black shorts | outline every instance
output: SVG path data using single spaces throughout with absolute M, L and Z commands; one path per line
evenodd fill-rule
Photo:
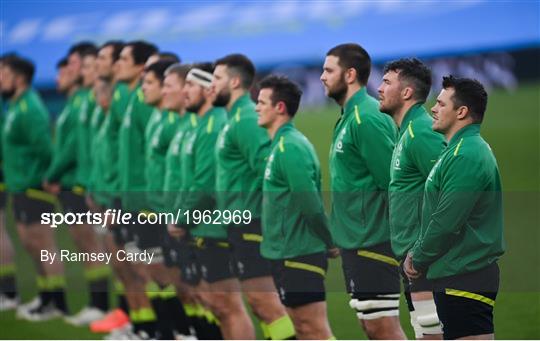
M 71 190 L 62 190 L 59 195 L 59 199 L 62 205 L 63 211 L 66 213 L 85 213 L 90 210 L 86 204 L 84 193 L 85 193 L 83 187 L 75 187 Z
M 179 251 L 180 249 L 179 257 L 179 261 L 182 281 L 187 284 L 193 286 L 197 286 L 201 280 L 200 271 L 200 266 L 197 261 L 195 253 L 195 243 L 192 239 L 188 237 L 190 239 L 181 240 L 179 243 Z
M 13 193 L 13 207 L 15 219 L 18 223 L 28 224 L 41 223 L 41 213 L 51 213 L 55 212 L 56 197 L 40 189 L 35 189 L 31 188 L 22 193 Z
M 135 241 L 137 246 L 141 250 L 146 250 L 150 252 L 156 252 L 161 254 L 164 241 L 164 236 L 167 232 L 167 227 L 163 224 L 152 224 L 147 222 L 143 223 L 139 223 L 137 214 L 132 214 L 132 225 L 131 227 L 133 231 Z M 146 211 L 144 212 L 140 212 L 140 214 L 147 214 L 151 213 Z
M 490 334 L 494 333 L 493 316 L 493 310 L 499 286 L 499 269 L 496 262 L 484 268 L 473 272 L 438 279 L 434 280 L 434 292 L 433 292 L 439 318 L 442 323 L 444 336 L 445 339 L 454 339 L 462 337 L 475 335 Z
M 129 225 L 116 225 L 110 228 L 113 235 L 114 240 L 117 245 L 122 246 L 126 244 L 126 243 L 133 242 L 134 238 L 133 230 L 131 226 Z
M 235 274 L 241 281 L 253 278 L 271 276 L 270 262 L 261 255 L 260 250 L 260 246 L 262 239 L 260 220 L 258 219 L 252 221 L 250 225 L 238 226 L 230 226 L 228 229 L 228 239 L 231 245 L 231 262 Z
M 327 257 L 325 253 L 316 253 L 314 254 L 296 257 L 284 260 L 271 260 L 271 266 L 272 276 L 281 301 L 284 306 L 292 308 L 316 302 L 325 301 L 326 298 L 324 281 L 328 265 Z
M 369 247 L 353 250 L 341 249 L 342 265 L 347 291 L 351 297 L 350 306 L 357 311 L 358 318 L 363 319 L 374 319 L 386 316 L 397 316 L 399 312 L 399 300 L 401 288 L 399 269 L 399 264 L 395 258 L 389 242 L 386 242 Z
M 168 267 L 179 267 L 180 265 L 181 248 L 182 246 L 181 242 L 177 239 L 172 237 L 166 230 L 162 237 L 162 251 L 164 260 L 164 264 Z
M 202 279 L 209 283 L 212 283 L 227 279 L 234 278 L 234 273 L 231 268 L 230 245 L 226 240 L 222 239 L 194 237 L 195 245 L 195 253 L 196 259 L 200 267 L 200 274 Z

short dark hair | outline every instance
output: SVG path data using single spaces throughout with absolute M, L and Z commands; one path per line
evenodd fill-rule
M 418 59 L 416 58 L 405 58 L 393 61 L 386 64 L 383 71 L 383 75 L 390 71 L 398 72 L 398 79 L 402 82 L 406 83 L 414 89 L 414 98 L 419 101 L 425 102 L 429 94 L 431 88 L 432 80 L 431 72 L 430 68 Z
M 153 72 L 158 80 L 159 80 L 162 84 L 165 77 L 165 72 L 170 66 L 174 64 L 174 62 L 170 60 L 158 60 L 158 61 L 152 64 L 151 64 L 145 68 L 145 72 Z
M 157 53 L 158 53 L 158 48 L 154 44 L 144 41 L 141 40 L 137 41 L 132 41 L 127 43 L 124 47 L 132 47 L 132 55 L 135 65 L 141 65 L 145 64 L 149 57 Z
M 27 85 L 31 85 L 34 75 L 35 71 L 35 67 L 33 62 L 26 58 L 19 56 L 14 55 L 9 58 L 4 59 L 3 62 L 7 66 L 12 70 L 14 74 L 19 75 L 23 77 Z
M 160 60 L 170 60 L 174 62 L 175 63 L 180 63 L 181 61 L 180 57 L 175 53 L 173 52 L 159 52 L 158 55 Z
M 58 70 L 62 68 L 67 66 L 68 65 L 68 61 L 67 57 L 64 57 L 62 58 L 58 61 L 56 65 L 56 69 Z
M 99 49 L 100 50 L 107 47 L 111 47 L 113 48 L 112 57 L 113 63 L 117 61 L 119 59 L 121 51 L 123 48 L 125 44 L 121 41 L 117 40 L 110 40 L 101 45 Z
M 273 105 L 281 101 L 285 103 L 287 110 L 287 112 L 290 117 L 294 117 L 298 109 L 302 94 L 299 86 L 284 76 L 270 75 L 259 82 L 259 89 L 271 89 L 272 93 L 271 100 Z
M 475 123 L 482 123 L 487 104 L 488 96 L 483 85 L 477 79 L 464 78 L 460 78 L 451 75 L 443 77 L 442 85 L 443 89 L 454 88 L 454 94 L 452 98 L 455 108 L 462 106 L 468 107 L 470 113 Z
M 68 56 L 69 56 L 76 53 L 80 55 L 82 57 L 81 58 L 89 54 L 92 55 L 96 55 L 97 53 L 97 48 L 95 44 L 91 42 L 87 41 L 82 41 L 71 46 L 68 52 Z
M 358 82 L 362 85 L 366 85 L 368 81 L 371 69 L 371 59 L 367 51 L 359 45 L 355 43 L 347 43 L 345 44 L 341 44 L 334 47 L 329 50 L 326 55 L 338 57 L 338 64 L 344 69 L 354 68 L 356 70 Z
M 170 74 L 176 74 L 180 79 L 185 80 L 186 77 L 188 73 L 191 68 L 191 64 L 185 64 L 175 63 L 171 65 L 165 70 L 165 76 L 167 76 Z
M 251 60 L 246 56 L 242 54 L 231 54 L 217 60 L 213 66 L 224 65 L 233 73 L 238 75 L 241 80 L 242 88 L 246 89 L 250 89 L 253 83 L 256 71 L 255 67 Z

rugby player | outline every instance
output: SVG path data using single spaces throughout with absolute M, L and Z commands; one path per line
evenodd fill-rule
M 342 264 L 347 290 L 351 296 L 350 305 L 356 312 L 359 320 L 368 337 L 374 339 L 405 339 L 399 320 L 399 300 L 400 292 L 399 265 L 391 249 L 388 216 L 387 194 L 390 163 L 397 136 L 396 128 L 391 118 L 379 112 L 377 100 L 367 93 L 366 87 L 371 68 L 371 60 L 369 54 L 359 45 L 351 43 L 336 46 L 328 51 L 324 64 L 321 79 L 327 96 L 335 100 L 342 109 L 339 119 L 335 126 L 330 153 L 330 171 L 332 198 L 331 229 L 335 243 L 341 250 Z
M 324 282 L 327 269 L 327 251 L 334 248 L 321 196 L 321 179 L 320 165 L 313 145 L 294 126 L 291 121 L 297 111 L 302 93 L 298 86 L 284 77 L 269 76 L 259 83 L 260 90 L 256 108 L 259 126 L 266 128 L 272 143 L 264 174 L 263 191 L 262 225 L 263 239 L 261 245 L 261 256 L 271 260 L 272 276 L 282 302 L 286 307 L 294 325 L 296 337 L 300 339 L 312 339 L 327 340 L 333 337 L 328 323 Z
M 405 273 L 413 280 L 424 274 L 435 283 L 433 293 L 438 315 L 442 324 L 445 339 L 494 339 L 493 310 L 499 286 L 499 270 L 497 261 L 504 252 L 502 193 L 500 175 L 495 157 L 490 147 L 479 133 L 489 98 L 481 82 L 472 79 L 449 76 L 443 78 L 441 91 L 433 108 L 433 130 L 444 135 L 447 145 L 429 174 L 425 186 L 422 214 L 422 229 L 418 240 L 408 254 L 404 264 Z
M 422 208 L 422 201 L 424 184 L 431 169 L 445 146 L 443 135 L 432 130 L 432 118 L 423 106 L 431 89 L 431 70 L 418 59 L 401 59 L 389 63 L 385 66 L 382 82 L 378 89 L 379 97 L 380 111 L 391 116 L 398 127 L 399 139 L 393 153 L 390 171 L 389 200 L 389 214 L 392 249 L 397 258 L 401 263 L 418 238 L 421 224 L 419 213 Z M 432 294 L 432 284 L 423 276 L 410 282 L 407 277 L 403 275 L 403 283 L 412 324 L 417 339 L 427 338 L 432 339 L 442 337 L 442 331 Z
M 252 218 L 250 224 L 231 224 L 227 230 L 232 253 L 232 265 L 241 283 L 242 290 L 255 315 L 259 319 L 264 336 L 273 339 L 286 339 L 294 336 L 294 330 L 291 321 L 279 299 L 272 282 L 270 263 L 260 255 L 261 232 L 262 178 L 266 158 L 269 152 L 270 141 L 265 130 L 257 125 L 257 114 L 249 92 L 255 76 L 255 66 L 245 55 L 233 54 L 217 60 L 215 64 L 213 87 L 216 97 L 214 105 L 226 107 L 229 115 L 229 120 L 221 132 L 216 147 L 217 161 L 216 196 L 219 210 L 240 211 L 249 210 Z
M 42 182 L 50 162 L 52 145 L 49 127 L 49 114 L 40 96 L 31 86 L 35 70 L 34 64 L 26 58 L 14 56 L 3 60 L 2 85 L 2 92 L 9 100 L 9 106 L 2 132 L 2 142 L 3 168 L 7 192 L 12 195 L 14 215 L 21 242 L 30 255 L 37 269 L 39 298 L 17 312 L 20 317 L 34 321 L 45 320 L 65 315 L 67 311 L 64 288 L 65 284 L 63 263 L 59 262 L 41 262 L 40 254 L 42 250 L 57 252 L 53 229 L 41 223 L 41 213 L 54 212 L 55 197 L 45 192 L 42 187 Z

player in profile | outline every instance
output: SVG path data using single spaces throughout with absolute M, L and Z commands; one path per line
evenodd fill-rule
M 422 211 L 422 227 L 420 236 L 404 262 L 404 270 L 408 277 L 415 280 L 425 273 L 427 278 L 434 282 L 434 297 L 438 315 L 442 324 L 445 339 L 494 339 L 493 311 L 499 286 L 499 268 L 497 262 L 505 250 L 503 231 L 503 210 L 500 174 L 495 157 L 490 147 L 480 135 L 480 127 L 484 118 L 488 97 L 482 83 L 472 79 L 448 76 L 443 78 L 441 91 L 433 108 L 433 130 L 444 135 L 447 145 L 429 174 L 425 186 Z
M 38 285 L 39 299 L 31 302 L 31 304 L 18 309 L 18 316 L 33 321 L 41 321 L 65 315 L 67 311 L 65 296 L 65 284 L 63 263 L 59 262 L 41 262 L 41 251 L 57 252 L 53 229 L 49 226 L 41 223 L 41 213 L 54 212 L 55 197 L 45 192 L 41 185 L 51 159 L 51 140 L 49 128 L 49 114 L 40 96 L 31 86 L 35 70 L 34 64 L 28 59 L 21 57 L 10 57 L 3 60 L 2 91 L 10 101 L 2 133 L 3 167 L 7 192 L 12 195 L 14 214 L 18 233 L 22 243 L 34 262 L 38 273 Z
M 321 175 L 319 162 L 312 144 L 295 128 L 291 122 L 297 111 L 302 93 L 298 86 L 284 77 L 268 76 L 259 83 L 260 90 L 256 110 L 259 115 L 258 124 L 266 129 L 272 142 L 271 150 L 264 173 L 262 222 L 263 236 L 261 247 L 261 255 L 271 261 L 273 279 L 281 300 L 286 307 L 294 325 L 297 338 L 329 340 L 332 336 L 327 316 L 324 281 L 327 268 L 327 251 L 333 249 L 328 223 L 321 197 L 320 179 Z
M 391 118 L 378 110 L 378 102 L 366 92 L 366 87 L 371 68 L 371 60 L 369 54 L 360 45 L 351 43 L 336 46 L 328 51 L 324 64 L 321 79 L 328 97 L 333 98 L 342 109 L 342 113 L 334 129 L 333 141 L 330 153 L 330 169 L 332 200 L 331 227 L 334 241 L 341 250 L 342 264 L 347 290 L 351 296 L 350 305 L 356 312 L 359 320 L 368 337 L 374 339 L 405 339 L 398 317 L 400 289 L 399 264 L 391 250 L 387 197 L 390 163 L 397 136 L 396 127 Z
M 249 93 L 255 76 L 255 66 L 246 56 L 239 54 L 232 54 L 217 60 L 215 64 L 213 87 L 216 94 L 214 105 L 223 106 L 227 109 L 229 116 L 228 122 L 221 132 L 216 145 L 217 163 L 216 193 L 219 210 L 249 210 L 252 217 L 251 224 L 231 224 L 227 230 L 232 252 L 232 264 L 248 303 L 259 320 L 265 337 L 276 339 L 286 339 L 294 336 L 293 326 L 273 286 L 270 265 L 260 254 L 260 245 L 262 238 L 261 226 L 262 182 L 265 160 L 269 152 L 270 141 L 265 130 L 257 125 L 257 114 Z

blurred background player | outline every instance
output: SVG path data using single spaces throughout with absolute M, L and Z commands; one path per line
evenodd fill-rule
M 258 124 L 266 129 L 272 141 L 271 150 L 265 169 L 263 186 L 264 194 L 262 214 L 263 224 L 262 256 L 271 260 L 273 278 L 281 299 L 291 317 L 298 339 L 312 339 L 327 340 L 333 337 L 328 321 L 324 281 L 328 265 L 326 251 L 333 248 L 332 240 L 321 196 L 321 174 L 320 165 L 313 145 L 293 125 L 291 121 L 297 111 L 302 93 L 298 86 L 284 77 L 268 76 L 259 83 L 260 90 L 256 109 L 259 115 Z
M 391 249 L 388 219 L 387 192 L 389 181 L 389 167 L 397 135 L 395 125 L 390 117 L 379 112 L 377 101 L 368 94 L 366 88 L 371 68 L 371 60 L 369 54 L 358 44 L 341 44 L 329 50 L 324 63 L 321 79 L 327 96 L 335 100 L 342 110 L 341 116 L 335 126 L 329 161 L 330 167 L 332 202 L 331 225 L 334 241 L 341 250 L 343 271 L 347 290 L 351 294 L 350 307 L 356 310 L 358 318 L 369 339 L 405 339 L 399 321 L 399 298 L 400 294 L 399 265 Z
M 42 213 L 54 212 L 55 197 L 43 191 L 41 184 L 51 158 L 51 141 L 49 127 L 49 115 L 40 97 L 31 85 L 35 70 L 33 63 L 22 57 L 14 57 L 3 60 L 2 91 L 9 100 L 9 107 L 2 132 L 3 166 L 7 192 L 12 195 L 14 214 L 21 242 L 35 263 L 38 273 L 38 283 L 39 299 L 31 301 L 31 305 L 19 306 L 18 316 L 33 321 L 49 319 L 67 314 L 64 288 L 65 284 L 63 263 L 59 262 L 41 262 L 41 251 L 57 252 L 53 229 L 49 226 L 40 223 Z
M 181 154 L 182 180 L 182 188 L 176 206 L 184 211 L 202 210 L 215 210 L 215 145 L 219 131 L 224 126 L 226 119 L 226 113 L 223 108 L 213 106 L 214 99 L 211 88 L 213 67 L 208 63 L 194 64 L 188 73 L 184 87 L 184 92 L 186 100 L 186 109 L 197 114 L 199 118 L 196 129 L 187 137 L 183 144 Z M 200 268 L 201 275 L 200 292 L 204 300 L 218 319 L 223 337 L 227 339 L 245 339 L 254 338 L 255 334 L 250 320 L 244 307 L 239 289 L 239 285 L 230 269 L 229 244 L 226 239 L 226 232 L 223 226 L 219 224 L 205 223 L 196 224 L 182 216 L 177 225 L 185 234 L 188 230 L 195 241 L 195 255 Z
M 56 123 L 52 164 L 48 170 L 44 187 L 51 193 L 59 196 L 64 212 L 79 213 L 86 213 L 88 209 L 85 200 L 85 193 L 88 177 L 86 173 L 90 168 L 86 158 L 89 153 L 88 139 L 87 114 L 88 106 L 93 104 L 88 104 L 90 88 L 93 82 L 95 73 L 93 61 L 97 52 L 96 47 L 91 43 L 83 42 L 75 45 L 69 49 L 66 68 L 60 71 L 58 83 L 60 92 L 67 94 L 68 98 L 66 105 Z M 109 267 L 97 261 L 84 263 L 85 271 L 85 276 L 89 284 L 90 294 L 89 306 L 82 309 L 78 314 L 66 318 L 67 322 L 74 325 L 85 325 L 103 317 L 108 308 L 108 283 Z M 71 227 L 69 231 L 79 251 L 84 252 L 102 252 L 103 249 L 92 226 L 85 224 L 80 224 Z M 87 77 L 82 77 L 82 66 L 85 59 L 87 64 Z
M 17 292 L 15 274 L 16 274 L 15 259 L 15 253 L 11 239 L 6 228 L 6 211 L 7 197 L 4 180 L 2 164 L 2 142 L 0 139 L 0 311 L 4 311 L 16 308 L 20 302 L 20 298 Z M 5 97 L 2 82 L 4 78 L 3 74 L 4 60 L 15 55 L 7 54 L 0 58 L 0 122 L 0 129 L 3 129 L 5 117 L 4 109 Z
M 443 135 L 432 130 L 432 118 L 423 106 L 428 96 L 431 86 L 431 70 L 418 59 L 401 59 L 389 63 L 385 66 L 382 82 L 378 89 L 379 97 L 380 111 L 392 117 L 399 131 L 399 139 L 393 153 L 390 171 L 389 198 L 389 215 L 392 249 L 398 259 L 401 263 L 418 238 L 420 232 L 421 222 L 418 214 L 421 210 L 424 185 L 428 175 L 445 146 Z M 411 322 L 417 339 L 428 338 L 442 338 L 442 331 L 432 294 L 432 283 L 423 276 L 411 281 L 403 274 L 404 291 L 411 317 Z
M 271 277 L 270 263 L 260 255 L 260 244 L 262 239 L 261 224 L 262 188 L 262 179 L 265 162 L 269 152 L 270 140 L 265 130 L 257 125 L 257 115 L 249 91 L 252 86 L 255 75 L 255 66 L 245 55 L 235 54 L 223 57 L 215 62 L 213 87 L 216 98 L 214 105 L 226 107 L 229 118 L 218 139 L 216 147 L 217 161 L 216 193 L 219 210 L 249 210 L 253 219 L 249 225 L 231 225 L 227 227 L 228 239 L 231 244 L 231 263 L 236 275 L 239 279 L 247 301 L 255 315 L 259 320 L 265 337 L 273 339 L 286 339 L 294 336 L 294 330 L 283 306 L 280 302 Z

